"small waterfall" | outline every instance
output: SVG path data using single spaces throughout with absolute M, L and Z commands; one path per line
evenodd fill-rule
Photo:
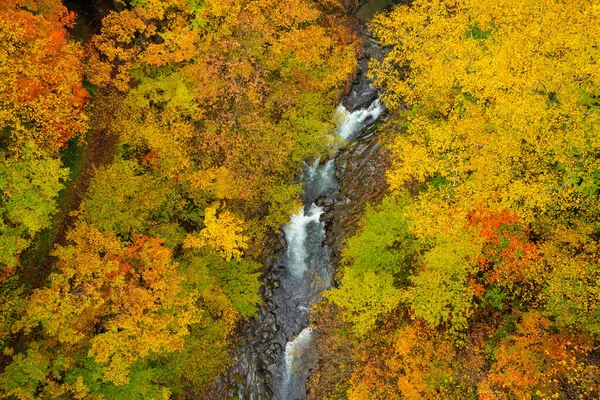
M 308 231 L 308 225 L 312 223 L 319 224 L 320 217 L 324 210 L 313 203 L 306 213 L 303 208 L 296 214 L 293 215 L 290 222 L 283 228 L 288 246 L 287 251 L 287 270 L 294 278 L 299 279 L 308 271 L 307 257 L 307 249 L 306 242 Z
M 291 217 L 290 222 L 283 228 L 288 248 L 279 255 L 279 262 L 285 266 L 286 273 L 281 279 L 281 286 L 274 295 L 275 311 L 285 346 L 285 354 L 271 370 L 273 377 L 274 398 L 278 400 L 301 400 L 306 398 L 306 381 L 312 368 L 316 365 L 317 358 L 314 349 L 314 338 L 317 333 L 307 326 L 311 305 L 319 301 L 322 291 L 330 287 L 332 275 L 330 260 L 330 250 L 322 245 L 325 238 L 325 227 L 320 218 L 324 211 L 314 203 L 321 196 L 332 192 L 337 189 L 335 174 L 335 160 L 331 159 L 324 163 L 317 159 L 313 164 L 305 167 L 303 208 Z M 377 98 L 368 108 L 349 112 L 342 104 L 336 109 L 337 134 L 346 141 L 351 141 L 358 137 L 362 131 L 376 120 L 384 112 L 384 107 Z
M 338 122 L 338 127 L 337 132 L 340 137 L 347 141 L 353 141 L 366 127 L 375 122 L 384 111 L 384 107 L 377 98 L 368 108 L 357 110 L 351 113 L 341 104 L 338 107 L 336 111 L 336 118 Z

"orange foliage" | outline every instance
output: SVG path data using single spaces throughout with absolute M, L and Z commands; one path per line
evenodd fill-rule
M 484 245 L 479 261 L 482 270 L 486 275 L 486 284 L 496 283 L 507 286 L 511 286 L 526 281 L 534 279 L 539 270 L 539 262 L 540 258 L 536 246 L 529 241 L 529 232 L 517 214 L 506 210 L 496 211 L 479 208 L 468 215 L 468 225 L 477 227 L 479 236 L 483 241 Z
M 532 312 L 523 316 L 516 333 L 495 351 L 496 361 L 493 365 L 486 383 L 500 390 L 506 396 L 526 399 L 537 398 L 560 398 L 562 392 L 569 387 L 578 394 L 577 398 L 596 398 L 600 393 L 600 383 L 597 379 L 600 369 L 596 366 L 585 363 L 585 358 L 594 349 L 593 341 L 582 335 L 574 335 L 567 332 L 553 333 L 550 328 L 551 323 L 538 312 Z
M 483 364 L 483 358 L 478 337 L 469 341 L 470 349 L 461 353 L 453 344 L 452 339 L 437 331 L 420 320 L 416 320 L 409 325 L 402 325 L 385 332 L 381 335 L 358 347 L 356 356 L 359 362 L 350 380 L 349 399 L 430 399 L 471 398 L 476 390 L 476 383 Z
M 5 105 L 0 112 L 0 124 L 12 133 L 12 140 L 19 149 L 28 141 L 34 141 L 39 149 L 52 153 L 59 149 L 66 141 L 85 130 L 87 118 L 83 111 L 83 107 L 89 95 L 82 85 L 83 78 L 81 68 L 82 50 L 78 44 L 68 41 L 68 36 L 65 26 L 70 26 L 74 20 L 74 14 L 67 11 L 59 0 L 30 1 L 22 0 L 2 0 L 0 4 L 0 83 L 0 91 Z

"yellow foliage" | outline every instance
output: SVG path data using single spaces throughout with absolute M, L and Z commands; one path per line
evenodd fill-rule
M 248 199 L 250 196 L 249 188 L 242 182 L 237 181 L 231 171 L 225 167 L 219 167 L 217 168 L 211 168 L 193 173 L 189 174 L 188 179 L 193 188 L 198 188 L 208 193 L 211 193 L 219 199 Z
M 588 171 L 600 168 L 598 158 L 592 155 L 600 146 L 597 131 L 600 125 L 600 117 L 593 99 L 600 87 L 600 74 L 597 66 L 600 29 L 595 22 L 599 11 L 591 2 L 580 0 L 567 2 L 515 0 L 488 1 L 470 0 L 424 0 L 415 2 L 411 8 L 401 7 L 374 20 L 374 30 L 383 44 L 396 46 L 382 62 L 374 64 L 372 72 L 378 84 L 386 89 L 382 97 L 392 111 L 405 101 L 414 108 L 408 115 L 408 135 L 396 137 L 392 145 L 394 160 L 388 175 L 392 190 L 399 191 L 407 181 L 426 182 L 435 178 L 444 180 L 447 191 L 439 191 L 438 200 L 450 202 L 463 211 L 479 205 L 516 211 L 527 221 L 532 221 L 537 214 L 553 211 L 564 211 L 581 206 L 581 194 L 577 186 L 580 179 L 589 179 Z M 419 212 L 415 212 L 416 224 L 420 226 Z M 409 72 L 399 67 L 411 65 Z
M 221 211 L 217 217 L 216 212 L 220 205 L 219 201 L 205 209 L 205 228 L 198 234 L 191 234 L 186 237 L 184 244 L 184 248 L 200 248 L 206 245 L 210 245 L 224 258 L 228 261 L 233 257 L 240 259 L 248 245 L 248 237 L 243 235 L 244 228 L 243 221 L 227 210 Z
M 196 295 L 181 289 L 183 277 L 171 259 L 171 251 L 162 245 L 162 239 L 139 237 L 129 246 L 123 246 L 113 234 L 105 234 L 81 221 L 68 237 L 71 243 L 56 250 L 59 271 L 51 275 L 49 287 L 35 290 L 26 316 L 19 326 L 30 329 L 40 322 L 46 333 L 69 348 L 86 338 L 92 344 L 88 354 L 105 367 L 103 379 L 119 386 L 129 382 L 128 371 L 133 362 L 151 353 L 158 354 L 182 350 L 189 325 L 198 322 L 201 314 L 195 305 Z M 102 333 L 93 332 L 101 326 Z

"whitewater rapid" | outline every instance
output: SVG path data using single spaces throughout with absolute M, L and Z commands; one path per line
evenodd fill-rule
M 325 238 L 325 226 L 321 219 L 323 208 L 316 205 L 315 201 L 320 197 L 331 193 L 338 189 L 335 174 L 335 160 L 332 158 L 323 163 L 319 160 L 305 167 L 304 184 L 303 207 L 290 217 L 290 222 L 283 227 L 287 248 L 278 257 L 286 272 L 281 279 L 281 285 L 274 297 L 277 308 L 276 315 L 286 337 L 285 352 L 272 371 L 274 395 L 275 400 L 303 400 L 306 396 L 306 382 L 312 368 L 316 365 L 317 357 L 314 345 L 316 332 L 308 325 L 311 306 L 320 300 L 322 291 L 330 287 L 333 272 L 330 261 L 330 250 L 322 245 Z M 348 142 L 355 139 L 383 113 L 384 108 L 378 99 L 366 108 L 350 112 L 341 104 L 335 111 L 336 133 L 339 137 Z

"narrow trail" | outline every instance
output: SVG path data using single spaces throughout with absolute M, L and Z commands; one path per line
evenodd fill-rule
M 22 281 L 32 289 L 39 288 L 45 284 L 50 273 L 54 257 L 50 256 L 56 246 L 65 244 L 68 232 L 73 226 L 77 218 L 74 212 L 78 210 L 90 184 L 91 179 L 97 168 L 110 164 L 114 157 L 118 142 L 118 138 L 100 129 L 92 129 L 86 133 L 85 142 L 86 144 L 74 166 L 76 174 L 66 185 L 57 202 L 58 210 L 53 219 L 52 226 L 39 233 L 31 247 L 22 254 L 22 270 L 20 274 Z
M 51 254 L 57 245 L 62 245 L 66 243 L 67 234 L 76 221 L 76 216 L 72 214 L 79 209 L 95 170 L 100 167 L 112 163 L 118 142 L 118 137 L 109 134 L 95 122 L 107 111 L 100 107 L 94 107 L 95 104 L 102 104 L 100 97 L 94 98 L 90 108 L 90 128 L 81 140 L 81 151 L 71 168 L 75 170 L 75 174 L 67 182 L 57 201 L 57 211 L 53 218 L 51 226 L 38 234 L 31 245 L 21 256 L 22 263 L 19 271 L 19 275 L 23 284 L 30 289 L 39 288 L 45 284 L 51 271 L 53 260 Z M 107 14 L 111 8 L 112 0 L 95 0 L 91 1 L 75 0 L 65 0 L 64 4 L 77 14 L 76 24 L 70 31 L 71 39 L 85 43 L 95 34 L 99 33 L 103 16 Z

